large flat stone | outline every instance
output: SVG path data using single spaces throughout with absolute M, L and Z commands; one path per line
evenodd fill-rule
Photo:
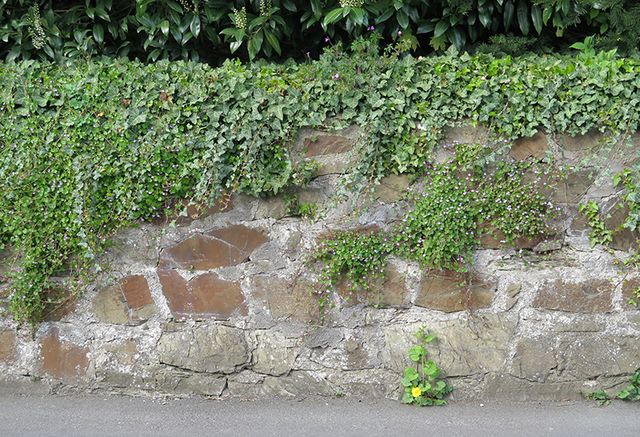
M 628 302 L 632 299 L 640 301 L 640 298 L 636 294 L 637 291 L 640 290 L 640 278 L 632 278 L 630 279 L 624 280 L 622 284 L 623 304 L 624 309 L 637 309 L 639 306 L 633 306 Z M 640 305 L 640 302 L 637 304 Z
M 89 364 L 88 353 L 88 349 L 82 346 L 66 341 L 60 340 L 57 328 L 53 327 L 39 340 L 40 350 L 40 360 L 39 373 L 65 380 L 71 380 L 83 377 L 86 373 Z
M 516 318 L 499 315 L 488 314 L 467 319 L 459 319 L 444 321 L 429 320 L 427 328 L 438 336 L 438 341 L 427 345 L 428 357 L 434 360 L 439 367 L 444 370 L 446 376 L 458 376 L 479 375 L 491 372 L 502 372 L 508 359 L 510 343 L 516 326 Z M 384 367 L 401 373 L 405 367 L 414 364 L 407 358 L 408 351 L 415 343 L 415 332 L 425 324 L 421 323 L 390 325 L 383 328 L 385 344 L 379 355 Z
M 558 181 L 554 191 L 551 192 L 550 200 L 556 204 L 578 204 L 594 182 L 598 172 L 592 168 L 582 168 L 576 170 L 568 171 L 568 173 Z
M 407 195 L 407 190 L 409 186 L 409 177 L 406 175 L 390 175 L 383 178 L 375 189 L 374 196 L 380 201 L 386 203 L 391 203 L 399 201 Z
M 221 395 L 227 383 L 226 377 L 214 374 L 179 372 L 174 371 L 169 373 L 160 373 L 155 376 L 155 389 L 161 392 L 176 394 L 208 396 L 217 397 Z
M 517 238 L 511 242 L 507 241 L 505 234 L 489 224 L 483 223 L 478 227 L 479 241 L 480 248 L 489 249 L 503 249 L 507 248 L 526 249 L 532 249 L 538 245 L 544 238 L 544 236 L 540 235 L 529 237 L 523 237 Z
M 627 251 L 638 248 L 640 239 L 640 234 L 637 230 L 633 231 L 623 226 L 629 214 L 629 210 L 627 206 L 621 207 L 617 203 L 611 208 L 610 208 L 604 219 L 605 224 L 607 228 L 613 231 L 613 238 L 610 245 L 613 249 Z
M 93 301 L 93 309 L 94 313 L 99 320 L 106 323 L 119 324 L 138 324 L 147 320 L 155 314 L 156 310 L 146 278 L 141 275 L 131 275 L 124 278 L 114 285 L 106 287 L 100 290 Z
M 250 361 L 250 353 L 243 331 L 239 329 L 220 325 L 212 326 L 198 326 L 192 329 L 185 329 L 174 332 L 163 332 L 157 344 L 157 351 L 160 362 L 168 365 L 199 372 L 231 374 Z
M 265 303 L 271 314 L 274 319 L 284 319 L 298 322 L 318 324 L 320 316 L 320 306 L 317 298 L 314 294 L 313 284 L 308 281 L 301 279 L 288 280 L 276 276 L 258 275 L 252 278 L 251 286 L 251 290 L 253 297 Z
M 552 310 L 581 313 L 590 313 L 609 312 L 612 308 L 612 298 L 614 286 L 610 281 L 603 279 L 592 279 L 580 282 L 569 282 L 559 279 L 554 281 L 543 283 L 533 303 L 533 307 Z
M 343 300 L 343 305 L 348 306 L 352 306 L 360 303 L 380 307 L 405 307 L 410 305 L 410 298 L 409 293 L 406 287 L 406 274 L 400 271 L 397 266 L 390 263 L 385 267 L 385 277 L 372 283 L 368 289 L 364 290 L 352 290 L 344 277 L 336 286 L 337 291 Z
M 448 271 L 434 272 L 425 273 L 421 281 L 419 294 L 415 302 L 417 306 L 448 312 L 452 312 L 490 307 L 496 289 L 496 285 L 476 275 Z
M 309 372 L 301 371 L 296 371 L 287 376 L 275 377 L 271 376 L 267 376 L 263 382 L 261 391 L 263 395 L 279 397 L 294 397 L 303 398 L 313 396 L 334 396 L 335 392 L 327 380 L 323 378 L 313 376 Z
M 559 337 L 558 350 L 558 370 L 564 379 L 587 380 L 605 376 L 631 375 L 639 366 L 640 360 L 640 343 L 637 336 L 622 336 L 599 333 L 588 333 L 582 334 L 568 333 Z
M 548 335 L 543 337 L 529 338 L 524 338 L 519 341 L 516 347 L 516 353 L 513 359 L 511 373 L 519 378 L 534 382 L 545 382 L 548 378 L 550 374 L 557 366 L 555 336 L 553 335 Z
M 179 320 L 188 318 L 225 320 L 234 315 L 247 315 L 247 309 L 240 284 L 236 282 L 223 280 L 215 273 L 208 273 L 197 276 L 187 282 L 176 270 L 158 270 L 158 274 L 163 291 L 170 309 L 174 317 Z
M 177 268 L 201 270 L 237 265 L 247 261 L 254 250 L 266 242 L 268 238 L 262 231 L 241 225 L 232 225 L 225 228 L 217 229 L 204 234 L 197 234 L 165 250 L 161 253 L 159 267 L 164 268 Z
M 510 153 L 512 158 L 522 161 L 530 158 L 539 159 L 543 158 L 548 149 L 548 140 L 546 134 L 540 130 L 533 137 L 525 138 L 520 138 L 513 143 Z

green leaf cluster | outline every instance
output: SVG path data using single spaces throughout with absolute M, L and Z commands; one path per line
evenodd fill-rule
M 615 394 L 616 398 L 627 401 L 640 401 L 640 368 L 634 372 L 629 381 L 627 386 Z M 611 398 L 604 390 L 600 389 L 588 395 L 587 397 L 596 401 L 600 407 L 611 403 Z
M 591 247 L 598 245 L 606 246 L 612 242 L 613 238 L 613 232 L 607 228 L 606 224 L 601 217 L 599 205 L 594 201 L 590 201 L 585 204 L 579 204 L 579 211 L 587 217 L 588 224 L 591 229 L 589 236 Z

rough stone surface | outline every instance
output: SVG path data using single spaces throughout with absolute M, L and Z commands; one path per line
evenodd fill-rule
M 247 311 L 240 283 L 221 279 L 216 273 L 208 273 L 197 276 L 187 282 L 176 270 L 158 270 L 158 276 L 170 310 L 176 319 L 184 319 L 188 318 L 203 319 L 211 318 L 221 320 L 229 319 L 233 314 L 246 315 Z
M 409 178 L 405 175 L 391 175 L 382 179 L 379 186 L 375 190 L 375 195 L 378 200 L 385 203 L 391 203 L 400 200 L 406 196 L 407 189 L 409 185 Z
M 522 161 L 531 158 L 539 159 L 543 158 L 548 149 L 548 139 L 544 132 L 538 131 L 533 137 L 527 138 L 522 138 L 515 141 L 511 149 L 510 154 L 514 159 Z
M 265 304 L 274 319 L 283 319 L 297 322 L 316 323 L 319 321 L 320 317 L 319 305 L 317 299 L 314 295 L 314 285 L 303 279 L 299 278 L 292 280 L 287 280 L 277 277 L 260 275 L 254 277 L 252 286 L 255 297 Z
M 16 359 L 17 354 L 16 347 L 17 343 L 15 334 L 13 331 L 6 329 L 0 329 L 0 363 L 5 362 L 10 362 Z
M 169 392 L 179 394 L 192 395 L 192 394 L 215 397 L 221 396 L 226 386 L 227 381 L 226 377 L 218 375 L 198 373 L 176 372 L 171 373 L 163 373 L 156 376 L 155 383 L 155 389 L 164 392 Z
M 447 312 L 452 312 L 466 310 L 473 310 L 490 306 L 495 293 L 495 286 L 489 282 L 476 276 L 448 271 L 441 272 L 430 272 L 425 274 L 421 282 L 419 294 L 416 300 L 415 305 Z
M 578 313 L 588 313 L 607 312 L 612 310 L 612 297 L 614 286 L 609 280 L 603 279 L 594 279 L 581 282 L 567 282 L 563 280 L 556 280 L 552 282 L 544 283 L 538 293 L 533 303 L 533 307 L 562 311 Z
M 572 171 L 569 171 L 566 176 L 560 179 L 557 183 L 556 189 L 552 192 L 551 199 L 554 203 L 561 204 L 573 204 L 578 203 L 587 192 L 594 182 L 597 172 L 591 168 L 584 168 Z
M 243 330 L 220 325 L 197 326 L 191 330 L 187 330 L 171 332 L 167 331 L 163 332 L 157 344 L 157 350 L 160 362 L 172 366 L 197 372 L 218 373 L 232 373 L 249 362 L 250 354 Z
M 160 258 L 160 267 L 165 268 L 176 268 L 203 270 L 240 264 L 247 261 L 252 252 L 268 240 L 263 232 L 243 225 L 232 225 L 226 228 L 217 229 L 205 234 L 198 234 L 183 241 L 163 251 Z
M 266 374 L 276 376 L 287 374 L 292 369 L 299 350 L 295 342 L 291 339 L 286 338 L 283 334 L 276 331 L 271 332 L 267 331 L 257 333 L 257 347 L 253 353 L 253 370 L 258 373 Z
M 623 304 L 627 309 L 638 308 L 629 303 L 632 299 L 636 301 L 640 306 L 640 297 L 636 293 L 640 288 L 640 278 L 631 278 L 625 280 L 622 284 Z
M 93 311 L 97 319 L 105 323 L 118 324 L 135 324 L 143 322 L 152 317 L 156 310 L 149 288 L 146 278 L 141 275 L 132 275 L 124 278 L 117 284 L 103 288 L 97 294 L 93 302 Z
M 85 376 L 89 363 L 88 351 L 85 347 L 60 339 L 57 328 L 51 328 L 40 340 L 40 362 L 39 373 L 53 377 L 66 380 L 73 380 Z

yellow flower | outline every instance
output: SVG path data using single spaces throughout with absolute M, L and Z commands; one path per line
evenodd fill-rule
M 411 393 L 414 398 L 421 396 L 422 392 L 421 388 L 419 387 L 414 387 L 413 389 L 412 387 Z

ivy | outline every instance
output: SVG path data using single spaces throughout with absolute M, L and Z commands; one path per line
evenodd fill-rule
M 125 60 L 96 60 L 57 65 L 30 61 L 0 64 L 0 245 L 12 247 L 19 265 L 11 280 L 11 310 L 17 320 L 36 322 L 44 316 L 47 297 L 55 287 L 52 277 L 96 272 L 96 264 L 112 234 L 125 225 L 158 217 L 186 198 L 197 205 L 208 205 L 223 193 L 240 192 L 256 196 L 276 195 L 305 177 L 307 165 L 296 159 L 288 147 L 301 127 L 332 129 L 356 124 L 362 128 L 356 151 L 361 158 L 345 182 L 355 188 L 362 187 L 390 173 L 422 173 L 435 145 L 443 139 L 443 127 L 465 122 L 485 124 L 495 135 L 507 139 L 531 135 L 539 128 L 578 134 L 597 129 L 615 135 L 637 130 L 640 117 L 640 61 L 631 58 L 605 62 L 596 57 L 495 58 L 490 55 L 460 56 L 454 51 L 442 56 L 421 59 L 403 55 L 403 46 L 391 47 L 380 56 L 375 38 L 356 41 L 351 53 L 332 46 L 318 61 L 282 65 L 228 61 L 218 68 L 192 63 L 164 61 L 149 65 Z M 451 170 L 438 169 L 431 176 L 441 191 L 451 189 L 461 202 L 470 202 L 474 212 L 443 238 L 449 238 L 472 224 L 480 199 L 465 197 L 464 188 L 449 178 Z M 467 254 L 470 239 L 432 253 L 425 250 L 417 254 L 427 265 L 455 264 L 455 256 Z M 501 214 L 487 218 L 508 235 L 526 231 L 532 223 L 500 222 Z M 510 169 L 495 172 L 494 182 L 505 185 L 498 172 L 508 175 Z M 418 201 L 415 214 L 427 214 Z M 451 201 L 433 197 L 445 208 Z M 401 246 L 411 240 L 397 234 Z M 431 238 L 430 229 L 422 229 L 424 238 Z M 437 223 L 438 217 L 430 215 L 428 223 Z

